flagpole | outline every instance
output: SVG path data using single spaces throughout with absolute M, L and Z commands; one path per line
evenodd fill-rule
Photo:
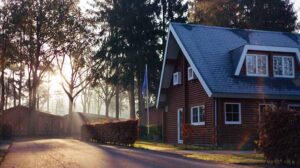
M 146 63 L 146 67 L 147 79 L 147 95 L 146 100 L 147 98 L 146 102 L 147 100 L 147 131 L 148 135 L 150 135 L 150 131 L 149 116 L 149 93 L 148 78 L 148 70 L 147 65 Z

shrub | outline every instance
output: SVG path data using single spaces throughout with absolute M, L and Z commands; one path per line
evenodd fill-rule
M 11 139 L 12 135 L 12 129 L 11 125 L 5 124 L 3 126 L 2 124 L 1 131 L 1 137 L 3 140 L 7 140 Z
M 94 135 L 95 137 L 95 127 L 93 125 L 85 124 L 87 125 L 82 125 L 81 128 L 81 139 L 86 141 L 91 140 L 95 138 Z
M 261 151 L 263 152 L 266 159 L 266 162 L 270 162 L 274 163 L 278 162 L 282 164 L 287 164 L 291 165 L 300 166 L 300 123 L 300 117 L 299 113 L 291 112 L 287 110 L 282 109 L 278 109 L 276 112 L 272 112 L 267 114 L 264 118 L 263 122 L 260 127 L 259 134 L 259 140 L 258 144 Z
M 90 125 L 83 125 L 81 131 L 82 138 L 88 140 L 95 140 L 100 143 L 108 143 L 122 145 L 130 145 L 134 144 L 137 139 L 138 132 L 137 127 L 138 122 L 135 120 L 131 120 L 127 121 L 119 122 L 114 122 L 102 124 Z M 91 135 L 90 136 L 88 135 L 91 131 Z M 88 138 L 85 138 L 86 134 Z M 91 127 L 93 128 L 88 128 Z
M 193 139 L 194 129 L 192 125 L 190 124 L 185 124 L 181 125 L 183 126 L 182 130 L 183 134 L 183 143 L 187 145 L 189 144 L 193 144 Z
M 151 125 L 149 128 L 149 136 L 148 133 L 147 126 L 139 126 L 139 134 L 141 139 L 147 140 L 151 140 L 158 141 L 162 140 L 162 126 L 160 125 Z

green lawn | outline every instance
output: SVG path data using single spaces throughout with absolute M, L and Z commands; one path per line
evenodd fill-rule
M 202 160 L 213 161 L 225 163 L 235 164 L 250 165 L 258 165 L 256 166 L 264 165 L 265 162 L 263 154 L 257 154 L 259 153 L 251 154 L 217 154 L 213 152 L 211 153 L 206 152 L 209 150 L 233 150 L 233 148 L 229 147 L 226 148 L 222 147 L 210 147 L 204 146 L 182 145 L 173 145 L 161 143 L 144 141 L 137 141 L 134 145 L 135 148 L 141 148 L 150 150 L 161 151 L 175 151 L 173 152 L 184 150 L 192 150 L 203 151 L 203 153 L 191 153 L 191 154 L 176 152 L 180 154 L 185 157 Z

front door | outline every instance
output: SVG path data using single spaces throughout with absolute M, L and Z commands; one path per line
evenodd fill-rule
M 181 108 L 177 110 L 177 127 L 178 125 L 177 131 L 178 139 L 178 143 L 181 144 L 183 143 L 183 135 L 182 131 L 183 117 L 183 109 Z

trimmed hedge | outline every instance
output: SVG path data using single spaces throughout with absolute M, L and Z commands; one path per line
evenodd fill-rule
M 128 120 L 130 121 L 114 122 L 102 124 L 90 125 L 83 125 L 81 128 L 81 135 L 83 140 L 94 140 L 100 143 L 108 143 L 122 145 L 130 145 L 134 144 L 137 139 L 138 135 L 138 121 L 134 120 Z
M 299 113 L 293 112 L 287 110 L 281 109 L 275 112 L 271 112 L 265 116 L 263 121 L 260 127 L 259 134 L 259 145 L 258 143 L 260 149 L 264 154 L 267 163 L 270 162 L 274 164 L 279 162 L 280 164 L 293 166 L 298 167 L 300 166 L 300 117 Z
M 5 124 L 1 126 L 1 137 L 3 140 L 7 140 L 11 139 L 12 135 L 12 126 L 7 124 Z

